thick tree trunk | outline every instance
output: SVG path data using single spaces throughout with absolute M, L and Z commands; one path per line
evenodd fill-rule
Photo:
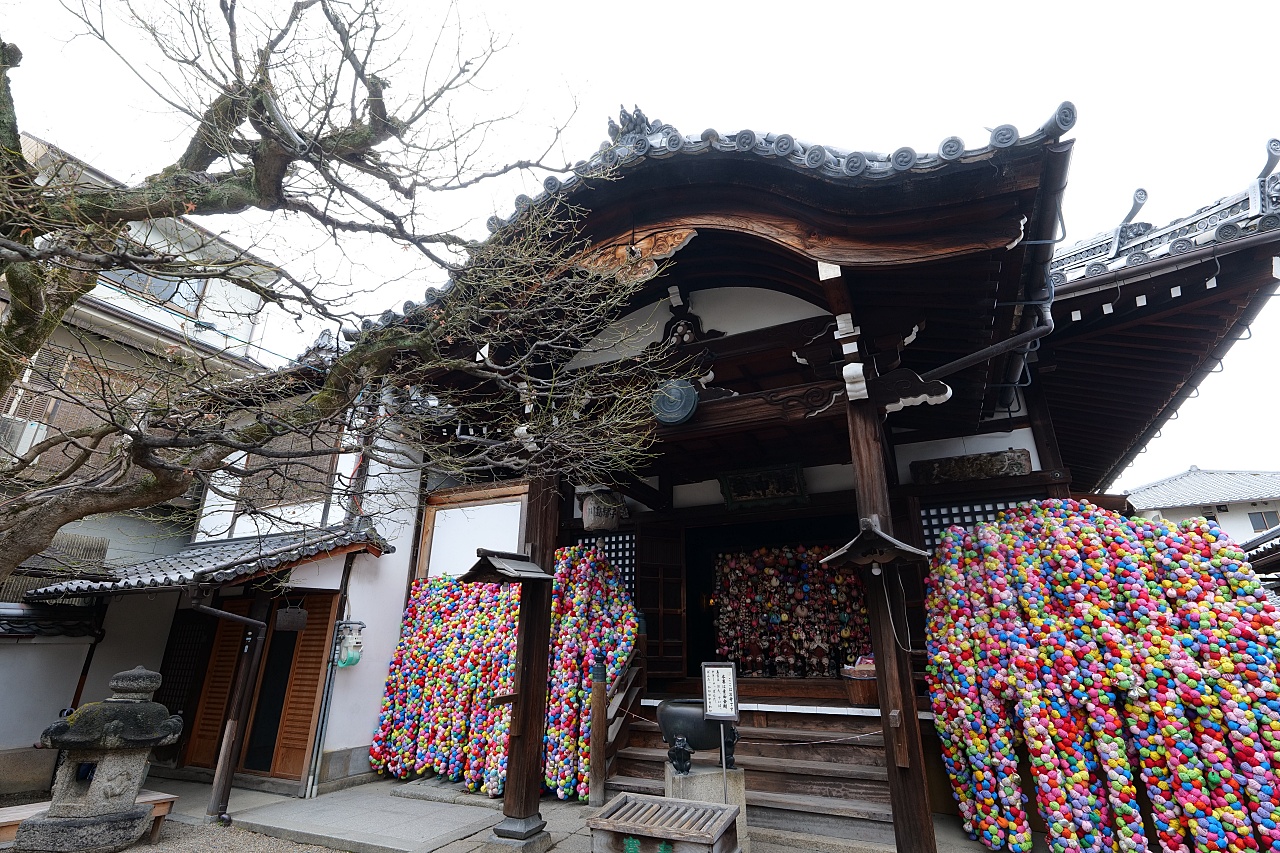
M 90 515 L 145 508 L 181 496 L 190 488 L 195 479 L 193 474 L 175 471 L 162 471 L 158 474 L 137 468 L 131 482 L 102 489 L 76 487 L 46 495 L 20 495 L 0 505 L 0 584 L 23 562 L 47 548 L 64 525 Z

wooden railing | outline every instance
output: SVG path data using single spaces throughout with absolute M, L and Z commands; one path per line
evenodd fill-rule
M 638 634 L 632 653 L 616 679 L 611 683 L 594 680 L 598 670 L 593 675 L 591 709 L 589 798 L 590 806 L 604 805 L 606 781 L 610 775 L 618 750 L 626 746 L 630 735 L 631 722 L 638 713 L 647 685 L 647 676 L 643 651 L 648 638 Z

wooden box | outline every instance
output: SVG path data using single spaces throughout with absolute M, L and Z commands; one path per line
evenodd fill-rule
M 846 676 L 841 679 L 844 684 L 849 703 L 855 706 L 879 707 L 877 683 L 875 677 L 850 677 Z
M 585 821 L 592 832 L 592 853 L 658 853 L 668 850 L 681 853 L 740 853 L 735 820 L 740 810 L 737 806 L 628 793 L 624 793 L 612 800 L 594 817 Z

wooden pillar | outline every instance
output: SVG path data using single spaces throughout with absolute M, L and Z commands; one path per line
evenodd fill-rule
M 543 742 L 547 700 L 552 594 L 552 582 L 531 582 L 522 585 L 518 623 L 515 698 L 512 706 L 508 748 L 508 765 L 503 807 L 504 819 L 493 828 L 498 838 L 522 841 L 533 839 L 544 833 L 546 823 L 540 816 L 539 805 L 543 776 Z M 560 496 L 554 478 L 535 480 L 529 488 L 525 540 L 531 559 L 550 574 L 553 570 L 560 515 Z
M 897 569 L 885 566 L 880 573 L 865 572 L 866 599 L 874 655 L 897 851 L 904 853 L 936 853 L 937 848 L 928 794 L 921 738 L 912 683 L 910 656 L 899 644 L 910 646 L 903 601 L 897 582 L 886 582 Z M 869 399 L 850 399 L 847 412 L 858 514 L 862 518 L 878 516 L 880 531 L 892 535 L 892 518 L 885 465 L 886 455 L 879 407 Z M 847 364 L 858 366 L 860 376 L 873 369 L 859 349 L 860 330 L 853 326 L 852 298 L 839 270 L 820 263 L 819 274 L 832 311 L 837 317 L 837 340 L 841 343 Z
M 887 582 L 895 568 L 885 566 L 879 575 L 864 573 L 868 611 L 875 662 L 897 850 L 907 853 L 936 853 L 937 848 L 928 797 L 923 752 L 912 682 L 910 656 L 899 644 L 910 646 L 904 606 L 897 583 Z M 850 402 L 848 416 L 859 516 L 879 515 L 881 530 L 892 535 L 887 483 L 884 466 L 883 439 L 879 412 L 869 400 Z
M 1023 397 L 1028 409 L 1028 415 L 1041 468 L 1046 471 L 1063 472 L 1064 465 L 1058 444 L 1050 413 L 1038 372 L 1031 366 L 1031 382 L 1023 391 Z M 1052 498 L 1070 498 L 1070 480 L 1064 476 L 1060 482 L 1051 483 L 1048 487 L 1048 496 Z

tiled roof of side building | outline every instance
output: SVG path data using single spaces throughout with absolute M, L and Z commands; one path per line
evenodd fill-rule
M 352 545 L 363 545 L 382 554 L 395 551 L 373 528 L 355 528 L 336 526 L 190 546 L 178 553 L 111 570 L 115 577 L 109 580 L 73 579 L 30 591 L 24 596 L 29 602 L 71 596 L 91 596 L 138 590 L 225 583 L 275 568 L 297 563 Z
M 1280 472 L 1268 471 L 1236 471 L 1202 470 L 1193 465 L 1188 471 L 1133 489 L 1128 495 L 1131 503 L 1137 510 L 1217 504 L 1239 501 L 1280 499 Z

